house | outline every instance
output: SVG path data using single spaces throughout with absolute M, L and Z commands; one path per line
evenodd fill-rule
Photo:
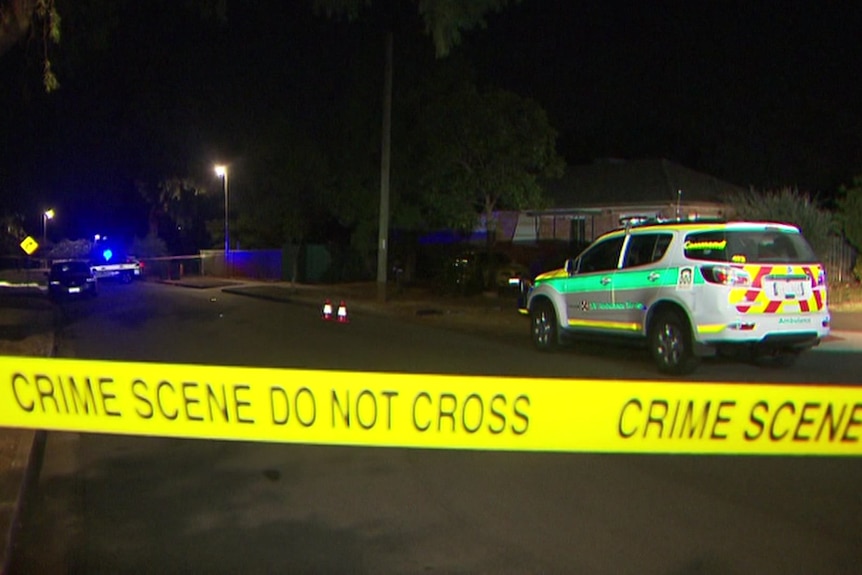
M 725 194 L 741 192 L 745 189 L 663 159 L 651 160 L 605 160 L 586 165 L 569 167 L 563 177 L 545 185 L 550 207 L 497 213 L 496 241 L 527 245 L 548 242 L 561 242 L 570 245 L 581 245 L 591 241 L 603 233 L 620 226 L 621 219 L 632 217 L 660 217 L 664 218 L 706 216 L 721 217 L 727 214 L 729 207 L 723 200 Z

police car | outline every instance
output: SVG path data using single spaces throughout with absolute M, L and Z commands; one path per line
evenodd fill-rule
M 103 247 L 100 253 L 95 247 L 91 256 L 91 269 L 96 278 L 100 279 L 107 279 L 111 278 L 116 279 L 125 284 L 142 277 L 142 263 L 135 258 L 130 256 L 124 258 L 115 254 L 111 248 Z
M 599 237 L 575 259 L 567 260 L 562 268 L 539 275 L 525 291 L 519 310 L 530 317 L 533 344 L 541 351 L 555 350 L 568 335 L 628 337 L 645 342 L 660 371 L 674 375 L 693 372 L 700 358 L 722 352 L 739 352 L 780 365 L 789 365 L 802 351 L 815 346 L 828 335 L 830 327 L 825 269 L 798 228 L 786 224 L 766 222 L 686 221 L 637 221 Z

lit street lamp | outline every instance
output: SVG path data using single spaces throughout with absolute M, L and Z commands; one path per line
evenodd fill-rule
M 215 168 L 215 172 L 218 177 L 222 178 L 223 183 L 224 201 L 224 249 L 226 258 L 230 248 L 229 234 L 228 205 L 228 171 L 226 166 L 222 165 L 217 165 Z
M 54 209 L 49 209 L 42 214 L 43 226 L 43 244 L 46 244 L 47 240 L 47 221 L 54 218 L 55 214 Z

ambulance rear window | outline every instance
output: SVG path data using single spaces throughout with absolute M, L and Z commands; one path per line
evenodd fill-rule
M 689 259 L 735 263 L 817 263 L 817 258 L 811 247 L 800 233 L 775 228 L 758 230 L 718 230 L 706 232 L 697 232 L 689 234 L 685 237 L 684 249 L 685 257 Z

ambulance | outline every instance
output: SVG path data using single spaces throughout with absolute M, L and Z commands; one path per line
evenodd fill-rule
M 701 358 L 719 353 L 745 357 L 782 366 L 790 365 L 800 353 L 819 344 L 830 332 L 830 316 L 827 305 L 827 271 L 797 227 L 782 223 L 742 221 L 650 221 L 633 222 L 599 237 L 577 257 L 566 261 L 563 267 L 540 275 L 525 288 L 519 311 L 530 317 L 532 341 L 536 348 L 547 352 L 579 337 L 645 342 L 660 372 L 679 375 L 693 372 Z

